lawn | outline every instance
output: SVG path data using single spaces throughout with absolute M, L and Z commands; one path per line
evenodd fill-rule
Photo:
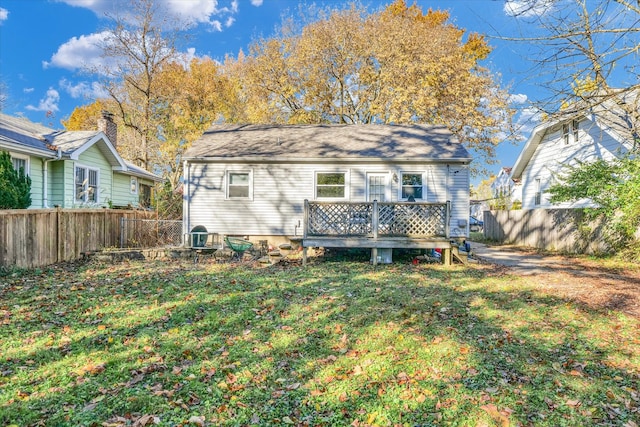
M 226 263 L 148 262 L 65 265 L 33 272 L 15 271 L 0 275 L 0 425 L 22 426 L 178 426 L 419 426 L 442 425 L 471 426 L 637 426 L 640 422 L 640 339 L 638 319 L 613 311 L 600 311 L 539 291 L 531 277 L 519 278 L 489 267 L 395 264 L 374 266 L 366 262 L 329 260 L 302 267 L 293 264 L 264 267 Z

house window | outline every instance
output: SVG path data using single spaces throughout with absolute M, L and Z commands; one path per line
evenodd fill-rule
M 339 172 L 337 173 L 316 173 L 316 199 L 327 198 L 345 198 L 346 190 L 346 174 Z
M 579 140 L 579 124 L 578 120 L 572 120 L 572 125 L 573 139 L 576 144 Z
M 29 158 L 30 157 L 13 154 L 10 155 L 13 167 L 16 171 L 20 171 L 20 169 L 23 169 L 25 175 L 30 175 L 29 166 Z
M 98 199 L 98 190 L 99 174 L 98 170 L 86 167 L 76 166 L 75 171 L 75 201 L 83 203 L 96 203 Z
M 415 199 L 423 199 L 423 175 L 419 173 L 403 173 L 401 180 L 402 184 L 401 197 L 403 199 L 407 199 L 412 196 Z
M 152 190 L 151 186 L 143 184 L 140 184 L 139 189 L 140 193 L 139 200 L 140 205 L 147 208 L 151 207 L 152 194 Z
M 229 171 L 227 174 L 227 199 L 246 199 L 251 198 L 252 193 L 251 188 L 252 181 L 251 176 L 251 172 L 245 171 L 238 172 L 236 171 Z
M 534 205 L 538 206 L 539 205 L 541 204 L 541 182 L 540 178 L 536 178 L 535 181 L 535 196 Z
M 570 144 L 571 140 L 577 143 L 579 140 L 579 120 L 573 120 L 569 123 L 562 124 L 562 135 L 565 146 L 566 145 Z
M 133 175 L 130 179 L 130 193 L 136 195 L 134 194 L 138 194 L 138 181 L 137 177 L 133 177 Z

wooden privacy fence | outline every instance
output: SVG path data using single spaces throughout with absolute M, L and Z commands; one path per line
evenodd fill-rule
M 484 211 L 484 235 L 487 239 L 503 243 L 513 244 L 568 253 L 587 253 L 591 254 L 605 252 L 607 248 L 602 238 L 601 228 L 602 224 L 585 222 L 582 211 L 578 209 L 531 209 L 533 210 L 489 211 Z
M 120 246 L 121 227 L 121 218 L 156 218 L 156 212 L 128 210 L 90 209 L 59 209 L 9 210 L 0 211 L 0 267 L 16 266 L 21 267 L 38 267 L 65 261 L 73 261 L 81 258 L 83 253 L 98 250 L 103 248 Z

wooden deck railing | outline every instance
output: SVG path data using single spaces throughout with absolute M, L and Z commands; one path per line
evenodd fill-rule
M 311 202 L 305 199 L 304 208 L 304 238 L 319 236 L 369 237 L 373 238 L 386 237 L 413 237 L 426 238 L 433 237 L 448 238 L 451 206 L 449 201 L 441 203 L 397 202 L 392 203 L 364 202 Z

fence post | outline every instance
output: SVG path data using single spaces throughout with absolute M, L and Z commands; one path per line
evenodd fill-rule
M 303 239 L 306 239 L 308 235 L 309 219 L 309 203 L 308 199 L 305 199 L 304 202 L 303 224 Z
M 124 235 L 125 219 L 123 215 L 120 219 L 120 248 L 123 248 L 124 246 Z

